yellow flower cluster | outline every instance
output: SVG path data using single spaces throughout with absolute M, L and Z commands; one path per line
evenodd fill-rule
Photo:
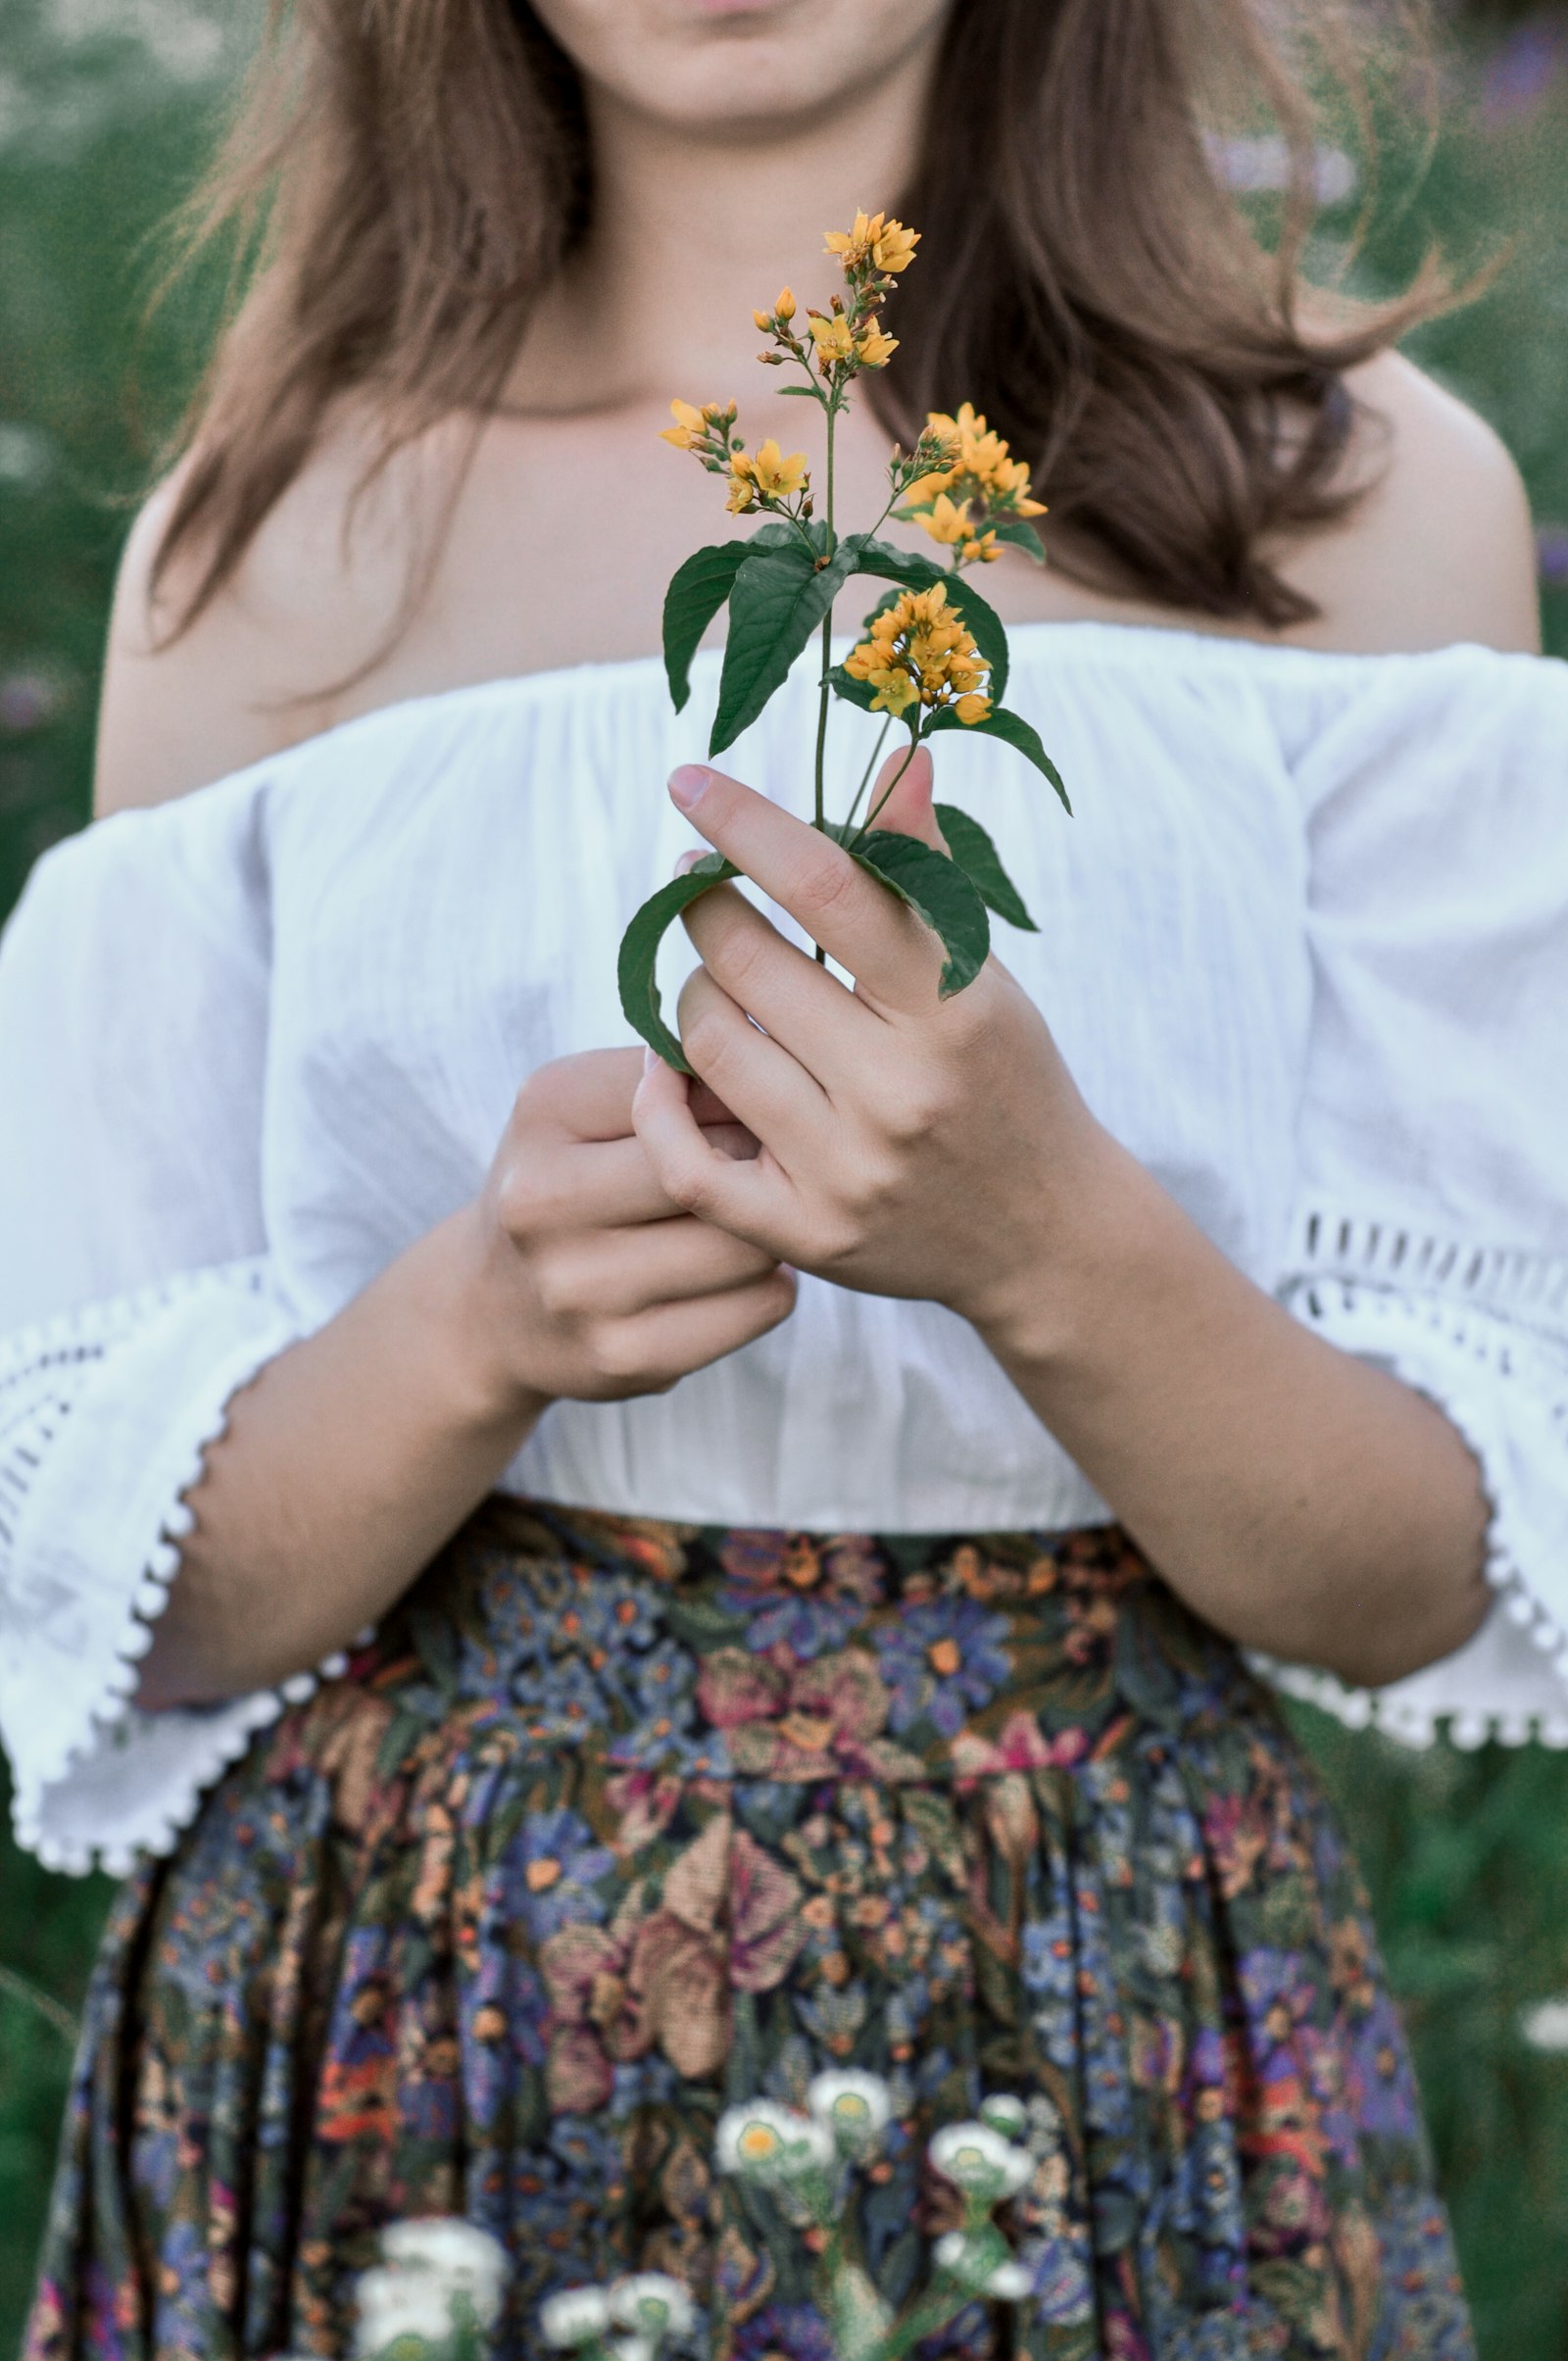
M 826 232 L 824 252 L 839 259 L 847 275 L 862 271 L 868 264 L 876 273 L 895 278 L 910 266 L 921 234 L 881 213 L 869 217 L 859 210 L 850 232 Z
M 966 726 L 987 719 L 993 707 L 985 688 L 990 671 L 956 609 L 949 608 L 946 582 L 921 592 L 908 591 L 871 619 L 868 638 L 855 648 L 845 663 L 846 673 L 875 689 L 870 709 L 903 717 L 916 703 L 927 709 L 953 708 Z
M 730 514 L 747 514 L 760 506 L 783 505 L 797 497 L 808 495 L 809 485 L 807 455 L 799 452 L 784 456 L 777 441 L 768 437 L 754 455 L 735 447 L 729 456 L 730 495 L 727 505 Z
M 956 416 L 930 414 L 920 450 L 939 453 L 939 464 L 918 476 L 908 487 L 906 506 L 900 514 L 921 525 L 937 542 L 955 549 L 959 564 L 990 561 L 1000 554 L 993 526 L 998 519 L 1028 519 L 1047 514 L 1045 505 L 1030 497 L 1031 474 L 1026 463 L 1012 460 L 1007 441 L 989 428 L 985 418 L 965 403 Z
M 840 311 L 828 316 L 809 314 L 809 327 L 818 367 L 824 376 L 849 363 L 868 368 L 883 368 L 897 349 L 899 340 L 888 336 L 872 322 L 858 329 L 852 318 Z

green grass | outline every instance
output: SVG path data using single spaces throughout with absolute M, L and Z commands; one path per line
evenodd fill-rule
M 0 910 L 10 904 L 37 852 L 85 818 L 98 659 L 117 546 L 145 464 L 123 397 L 147 270 L 144 239 L 184 181 L 208 134 L 217 77 L 181 82 L 122 36 L 66 50 L 46 32 L 45 0 L 8 0 L 0 87 Z M 1532 1749 L 1413 1754 L 1301 1713 L 1300 1720 L 1356 1838 L 1420 2061 L 1430 2116 L 1475 2302 L 1485 2361 L 1563 2361 L 1568 2328 L 1568 2061 L 1530 2052 L 1517 2030 L 1522 2006 L 1568 1990 L 1568 1758 Z M 1464 264 L 1517 241 L 1508 267 L 1483 300 L 1415 339 L 1416 352 L 1494 421 L 1523 465 L 1544 524 L 1568 527 L 1568 179 L 1559 163 L 1568 131 L 1568 73 L 1537 112 L 1451 127 L 1418 197 L 1374 236 L 1360 270 L 1368 282 L 1393 283 L 1435 228 Z M 69 2059 L 57 2027 L 0 1980 L 0 2342 L 14 2343 L 24 2306 Z M 51 1878 L 0 1841 L 0 1967 L 74 2010 L 109 1890 Z M 166 418 L 188 378 L 205 330 L 201 302 L 166 319 L 141 356 L 149 412 Z M 1549 642 L 1568 655 L 1568 584 L 1545 594 Z M 1396 124 L 1390 181 L 1399 183 L 1405 133 Z

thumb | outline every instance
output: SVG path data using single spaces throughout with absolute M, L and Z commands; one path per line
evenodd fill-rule
M 944 852 L 948 850 L 935 816 L 933 806 L 934 766 L 929 750 L 922 744 L 911 753 L 906 748 L 889 757 L 882 766 L 867 810 L 877 812 L 874 827 L 915 837 Z

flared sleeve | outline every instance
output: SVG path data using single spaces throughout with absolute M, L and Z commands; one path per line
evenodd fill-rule
M 1444 1725 L 1462 1746 L 1495 1738 L 1568 1744 L 1568 672 L 1556 664 L 1475 650 L 1450 653 L 1439 673 L 1418 659 L 1381 664 L 1312 742 L 1299 770 L 1308 815 L 1313 1011 L 1299 1137 L 1299 1198 L 1279 1293 L 1298 1316 L 1342 1349 L 1381 1363 L 1442 1406 L 1477 1455 L 1491 1508 L 1489 1568 L 1496 1602 L 1477 1637 L 1453 1656 L 1374 1696 L 1350 1693 L 1323 1675 L 1273 1669 L 1286 1685 L 1356 1722 L 1370 1719 L 1415 1743 Z
M 269 1262 L 262 1209 L 261 1139 L 268 1035 L 268 893 L 259 787 L 243 779 L 163 811 L 113 818 L 43 858 L 0 943 L 0 1105 L 7 1110 L 0 1196 L 0 1728 L 11 1760 L 18 1837 L 52 1867 L 124 1869 L 140 1848 L 167 1849 L 208 1783 L 280 1708 L 274 1696 L 150 1716 L 132 1703 L 138 1673 L 192 1521 L 184 1500 L 234 1394 L 298 1333 Z

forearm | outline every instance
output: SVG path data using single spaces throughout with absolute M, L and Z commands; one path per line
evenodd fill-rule
M 474 1296 L 483 1283 L 482 1254 L 471 1214 L 447 1221 L 406 1254 L 319 1332 L 279 1355 L 232 1403 L 225 1435 L 209 1450 L 203 1481 L 187 1496 L 197 1520 L 144 1664 L 139 1701 L 152 1709 L 241 1694 L 306 1669 L 388 1608 L 494 1485 L 545 1406 L 488 1381 L 467 1346 Z
M 1131 1157 L 1101 1140 L 1085 1167 L 1084 1219 L 1067 1251 L 1057 1241 L 1039 1285 L 1016 1283 L 980 1329 L 1020 1391 L 1179 1594 L 1201 1615 L 1246 1646 L 1328 1667 L 1355 1684 L 1384 1684 L 1452 1651 L 1485 1614 L 1485 1502 L 1475 1459 L 1442 1411 L 1395 1378 L 1323 1343 L 1235 1269 Z

